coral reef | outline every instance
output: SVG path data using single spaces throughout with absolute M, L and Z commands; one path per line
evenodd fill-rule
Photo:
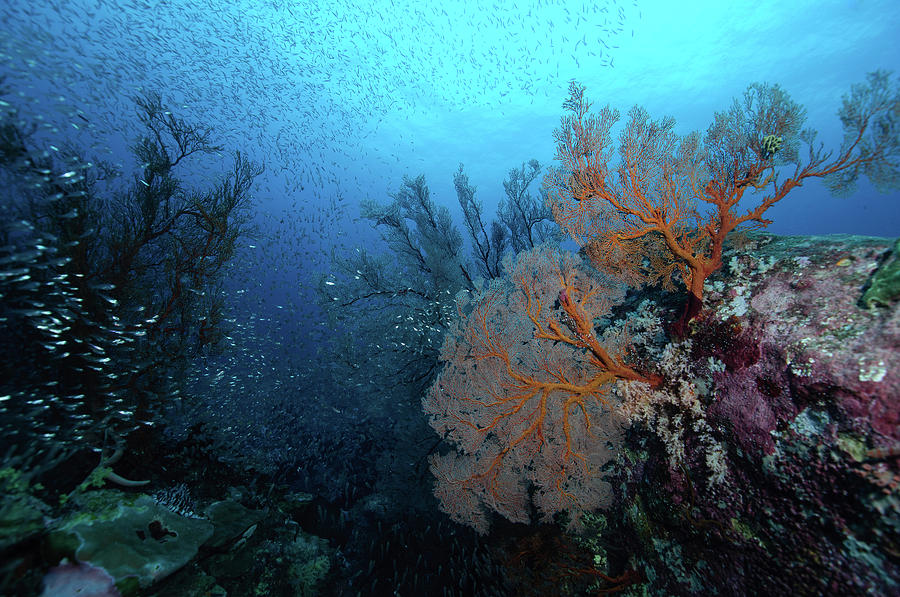
M 882 239 L 855 237 L 780 237 L 755 233 L 725 252 L 725 271 L 707 280 L 704 315 L 693 323 L 691 340 L 654 348 L 669 377 L 689 384 L 688 398 L 674 399 L 672 383 L 665 392 L 653 392 L 632 383 L 619 384 L 626 404 L 641 403 L 642 412 L 628 436 L 625 464 L 620 471 L 617 510 L 627 522 L 631 562 L 646 575 L 650 594 L 851 594 L 895 594 L 900 586 L 900 523 L 900 460 L 896 449 L 900 441 L 900 374 L 897 351 L 900 341 L 900 314 L 896 308 L 861 308 L 858 303 L 863 288 L 888 244 Z

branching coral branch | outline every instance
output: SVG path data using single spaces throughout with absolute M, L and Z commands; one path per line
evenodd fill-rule
M 689 297 L 677 329 L 683 333 L 687 324 L 700 313 L 705 278 L 722 266 L 722 248 L 727 237 L 734 230 L 765 227 L 771 222 L 764 213 L 809 178 L 824 178 L 833 191 L 848 190 L 860 174 L 866 174 L 882 189 L 896 187 L 900 179 L 900 127 L 896 123 L 900 108 L 900 91 L 885 72 L 870 73 L 866 83 L 854 87 L 839 113 L 845 132 L 843 145 L 835 155 L 814 144 L 815 131 L 802 128 L 806 112 L 778 85 L 752 84 L 727 112 L 717 113 L 703 140 L 698 133 L 677 136 L 672 118 L 653 121 L 642 107 L 633 108 L 618 143 L 616 161 L 611 131 L 620 113 L 608 106 L 594 114 L 584 94 L 584 87 L 572 81 L 560 128 L 554 132 L 560 166 L 550 171 L 543 181 L 556 222 L 578 242 L 585 246 L 597 265 L 611 271 L 618 261 L 632 264 L 632 279 L 665 280 L 678 270 Z M 749 192 L 757 204 L 741 212 L 741 202 Z M 808 145 L 808 156 L 800 158 L 799 145 Z M 647 251 L 664 252 L 663 257 L 647 255 Z
M 514 521 L 528 521 L 532 502 L 546 519 L 561 511 L 568 511 L 575 522 L 582 511 L 602 505 L 609 496 L 600 468 L 616 453 L 612 448 L 621 440 L 618 419 L 610 407 L 607 394 L 610 383 L 619 378 L 658 384 L 659 378 L 636 371 L 609 353 L 597 338 L 593 320 L 604 313 L 620 291 L 582 268 L 577 258 L 554 249 L 540 248 L 522 253 L 506 279 L 496 280 L 461 317 L 445 342 L 441 356 L 448 364 L 423 402 L 433 427 L 460 450 L 432 459 L 432 469 L 438 479 L 436 493 L 450 516 L 483 531 L 488 527 L 486 512 L 491 509 Z

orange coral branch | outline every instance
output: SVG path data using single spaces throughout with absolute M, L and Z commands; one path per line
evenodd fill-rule
M 436 470 L 441 482 L 478 493 L 481 486 L 494 507 L 505 513 L 516 510 L 514 499 L 500 478 L 516 466 L 506 463 L 512 457 L 517 463 L 528 462 L 544 450 L 555 455 L 551 471 L 542 473 L 551 484 L 543 488 L 555 490 L 562 501 L 583 508 L 587 506 L 575 492 L 567 488 L 575 463 L 586 478 L 598 475 L 577 443 L 593 436 L 597 405 L 608 405 L 607 388 L 616 379 L 639 380 L 655 385 L 661 381 L 658 376 L 640 374 L 609 354 L 596 338 L 588 308 L 592 301 L 598 301 L 598 289 L 580 287 L 572 270 L 555 272 L 556 286 L 540 275 L 530 276 L 520 270 L 514 277 L 515 286 L 522 299 L 523 316 L 532 324 L 532 338 L 545 342 L 548 347 L 564 345 L 587 354 L 586 368 L 580 372 L 564 361 L 556 361 L 548 355 L 530 362 L 527 370 L 510 354 L 512 345 L 521 346 L 521 340 L 509 339 L 498 324 L 497 316 L 504 307 L 505 294 L 495 287 L 478 302 L 466 319 L 463 335 L 468 371 L 455 380 L 460 386 L 442 378 L 432 390 L 432 403 L 426 403 L 426 410 L 433 411 L 445 404 L 454 429 L 464 429 L 462 444 L 484 446 L 490 436 L 499 440 L 480 465 L 461 474 Z M 537 289 L 537 284 L 559 288 L 557 309 L 547 309 L 546 289 Z
M 703 145 L 696 133 L 682 138 L 673 133 L 673 119 L 651 120 L 643 108 L 633 108 L 618 143 L 619 161 L 614 164 L 611 128 L 618 119 L 618 112 L 608 107 L 593 115 L 582 86 L 572 82 L 561 127 L 554 132 L 560 168 L 551 170 L 543 181 L 556 222 L 579 243 L 595 245 L 594 255 L 605 253 L 621 255 L 623 260 L 640 264 L 641 258 L 632 254 L 645 248 L 641 240 L 659 234 L 668 258 L 649 260 L 654 275 L 665 276 L 677 268 L 690 295 L 680 324 L 682 328 L 700 312 L 705 278 L 722 266 L 722 249 L 728 234 L 740 227 L 763 227 L 772 222 L 764 218 L 765 212 L 808 178 L 819 178 L 889 160 L 896 151 L 885 134 L 868 142 L 865 131 L 877 116 L 897 109 L 897 100 L 886 91 L 886 74 L 874 73 L 868 85 L 855 88 L 853 100 L 845 100 L 845 126 L 855 127 L 837 158 L 827 163 L 828 154 L 811 148 L 806 165 L 789 156 L 797 165 L 794 174 L 779 184 L 773 157 L 785 138 L 798 139 L 804 110 L 777 86 L 752 85 L 730 111 L 718 115 Z M 748 189 L 764 194 L 757 205 L 740 215 L 736 209 Z M 695 208 L 700 201 L 713 209 L 704 222 Z M 802 137 L 811 143 L 811 136 L 805 132 Z

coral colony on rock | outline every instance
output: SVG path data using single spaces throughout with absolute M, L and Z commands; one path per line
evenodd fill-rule
M 804 188 L 846 197 L 846 210 L 864 209 L 857 187 L 889 194 L 900 188 L 900 78 L 886 70 L 859 71 L 856 83 L 834 100 L 841 131 L 819 136 L 788 84 L 752 83 L 721 111 L 704 115 L 705 132 L 682 131 L 675 119 L 637 105 L 622 116 L 600 84 L 547 72 L 562 101 L 562 119 L 541 140 L 554 164 L 531 159 L 508 171 L 494 217 L 476 193 L 473 170 L 448 168 L 459 209 L 438 202 L 424 175 L 403 172 L 389 181 L 388 200 L 367 198 L 350 174 L 322 182 L 327 166 L 370 160 L 335 140 L 353 136 L 353 117 L 381 118 L 426 104 L 451 105 L 455 94 L 402 87 L 379 109 L 377 88 L 402 76 L 346 85 L 390 46 L 409 79 L 445 81 L 444 67 L 421 70 L 422 53 L 403 54 L 409 33 L 391 10 L 402 10 L 426 32 L 433 17 L 450 29 L 485 18 L 513 45 L 517 14 L 572 28 L 574 47 L 605 46 L 592 64 L 611 70 L 619 37 L 639 3 L 573 7 L 551 1 L 510 8 L 500 1 L 482 18 L 456 6 L 375 10 L 341 4 L 323 12 L 300 3 L 225 12 L 229 36 L 211 34 L 206 53 L 224 52 L 214 71 L 203 61 L 195 67 L 244 107 L 243 67 L 297 52 L 317 67 L 304 114 L 287 126 L 268 108 L 240 113 L 191 110 L 189 88 L 129 55 L 116 75 L 107 45 L 67 50 L 107 57 L 111 66 L 58 76 L 86 94 L 80 107 L 46 81 L 61 41 L 111 30 L 124 45 L 134 32 L 162 57 L 187 29 L 200 37 L 209 18 L 177 3 L 112 12 L 102 1 L 77 18 L 58 5 L 0 8 L 12 28 L 0 38 L 0 581 L 2 595 L 84 596 L 405 595 L 898 595 L 900 584 L 900 239 L 853 234 L 779 235 L 765 231 Z M 270 185 L 301 160 L 284 147 L 286 129 L 328 122 L 328 135 L 309 128 L 308 145 L 321 144 L 314 201 L 279 211 L 259 198 L 301 192 Z M 89 84 L 124 85 L 136 71 L 148 85 L 106 100 L 128 105 L 135 118 L 90 109 Z M 328 104 L 331 80 L 371 96 L 368 103 Z M 319 32 L 341 40 L 345 26 L 354 46 L 318 47 Z M 560 39 L 531 26 L 531 36 L 551 49 Z M 482 67 L 470 82 L 490 89 Z M 365 16 L 372 33 L 349 31 Z M 604 32 L 575 36 L 584 22 Z M 121 13 L 146 19 L 125 28 Z M 254 144 L 271 132 L 268 154 Z

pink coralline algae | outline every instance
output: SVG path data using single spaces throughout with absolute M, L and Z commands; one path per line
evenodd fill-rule
M 48 571 L 43 580 L 44 589 L 41 595 L 43 597 L 122 597 L 114 585 L 112 576 L 102 568 L 86 563 L 64 563 Z
M 743 288 L 737 299 L 726 300 L 723 292 L 708 305 L 723 314 L 737 311 L 743 329 L 731 342 L 738 347 L 750 342 L 762 356 L 758 361 L 744 368 L 728 368 L 715 376 L 720 391 L 709 413 L 733 423 L 737 440 L 749 450 L 754 446 L 769 454 L 775 448 L 771 433 L 791 420 L 807 406 L 821 407 L 840 416 L 844 426 L 867 435 L 878 446 L 900 442 L 900 349 L 900 316 L 896 307 L 865 308 L 859 303 L 862 292 L 888 243 L 879 239 L 835 237 L 785 237 L 773 242 L 773 237 L 759 236 L 752 242 L 754 249 L 736 253 L 729 264 L 732 271 L 729 283 Z
M 661 425 L 630 436 L 631 466 L 621 474 L 621 512 L 612 512 L 607 520 L 627 520 L 615 537 L 636 537 L 627 547 L 635 567 L 646 574 L 649 594 L 753 594 L 840 595 L 900 594 L 900 494 L 900 304 L 864 304 L 861 297 L 892 243 L 886 239 L 847 236 L 792 237 L 752 234 L 734 243 L 724 256 L 725 269 L 707 280 L 702 316 L 691 324 L 686 343 L 668 345 L 687 352 L 698 392 L 693 411 L 682 411 L 682 435 L 669 433 Z M 655 421 L 676 417 L 671 400 Z

